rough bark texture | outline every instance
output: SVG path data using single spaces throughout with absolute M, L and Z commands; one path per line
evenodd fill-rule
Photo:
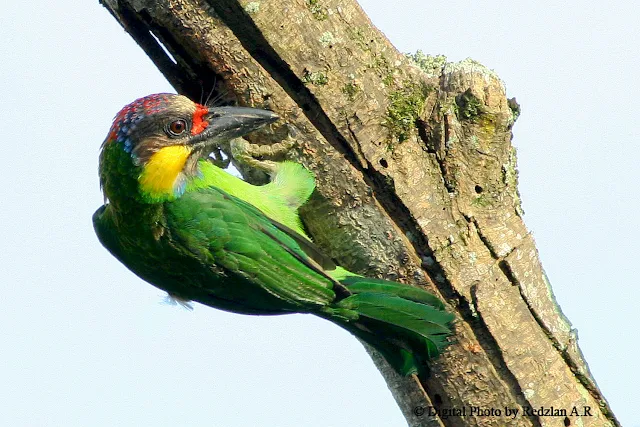
M 420 285 L 441 296 L 457 316 L 454 343 L 434 363 L 430 378 L 401 378 L 369 349 L 411 426 L 619 426 L 592 378 L 577 345 L 575 333 L 557 305 L 539 260 L 534 241 L 523 222 L 517 185 L 516 155 L 511 142 L 511 129 L 519 111 L 516 101 L 507 99 L 502 81 L 490 70 L 471 60 L 448 64 L 442 57 L 408 57 L 396 51 L 353 0 L 281 0 L 259 1 L 233 0 L 103 0 L 103 4 L 135 39 L 179 92 L 198 100 L 211 91 L 232 103 L 274 110 L 283 117 L 279 124 L 252 137 L 253 142 L 270 143 L 281 141 L 295 126 L 299 143 L 287 156 L 302 163 L 316 174 L 319 187 L 302 211 L 306 226 L 317 243 L 340 264 L 356 272 Z M 428 408 L 465 410 L 465 416 L 429 416 Z M 522 413 L 526 407 L 568 411 L 551 416 Z M 502 410 L 501 415 L 478 413 L 471 408 Z M 506 416 L 505 408 L 520 409 L 515 419 Z M 574 406 L 580 415 L 589 407 L 591 416 L 571 415 Z

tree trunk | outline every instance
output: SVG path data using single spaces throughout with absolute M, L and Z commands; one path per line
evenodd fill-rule
M 502 81 L 490 70 L 471 60 L 448 64 L 443 57 L 406 56 L 396 51 L 353 0 L 282 0 L 260 1 L 232 0 L 102 0 L 105 6 L 147 53 L 178 91 L 198 101 L 211 92 L 232 103 L 276 111 L 282 118 L 276 126 L 255 134 L 252 142 L 271 143 L 283 140 L 295 127 L 298 145 L 286 155 L 315 172 L 318 189 L 302 210 L 303 219 L 315 242 L 344 267 L 362 274 L 410 283 L 440 295 L 457 317 L 454 342 L 433 364 L 429 378 L 399 377 L 373 350 L 369 350 L 411 426 L 608 426 L 619 425 L 595 383 L 577 345 L 577 336 L 557 305 L 539 260 L 534 241 L 523 222 L 517 183 L 516 157 L 511 130 L 520 109 L 515 101 L 507 99 Z M 430 407 L 439 410 L 443 416 L 430 415 Z M 446 411 L 465 411 L 447 418 Z M 519 409 L 517 418 L 504 412 Z M 249 174 L 250 181 L 265 178 Z

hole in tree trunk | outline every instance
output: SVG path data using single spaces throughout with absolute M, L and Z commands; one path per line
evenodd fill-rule
M 435 394 L 433 400 L 434 405 L 437 407 L 441 406 L 443 402 L 442 399 L 442 398 L 439 394 Z

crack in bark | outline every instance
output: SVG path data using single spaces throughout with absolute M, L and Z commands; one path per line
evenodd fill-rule
M 170 84 L 179 89 L 184 88 L 184 80 L 180 77 L 183 71 L 177 64 L 171 60 L 158 41 L 152 34 L 148 20 L 143 20 L 141 15 L 131 8 L 128 3 L 117 2 L 117 9 L 113 7 L 113 3 L 102 0 L 101 3 L 123 26 L 125 30 L 146 53 L 163 75 L 168 79 Z
M 517 286 L 522 299 L 531 315 L 570 369 L 574 376 L 596 401 L 600 403 L 605 403 L 600 405 L 604 415 L 615 425 L 615 419 L 612 413 L 606 410 L 607 406 L 605 402 L 604 398 L 592 380 L 581 372 L 578 364 L 574 361 L 569 352 L 569 346 L 564 347 L 549 328 L 546 325 L 526 296 L 521 283 L 515 276 L 511 267 L 505 259 L 518 247 L 513 247 L 507 254 L 501 257 L 496 253 L 494 247 L 486 236 L 482 233 L 481 228 L 476 218 L 463 214 L 464 218 L 469 222 L 473 223 L 475 227 L 477 235 L 489 251 L 492 257 L 498 261 L 498 266 L 507 279 L 513 286 Z M 481 321 L 481 316 L 477 309 L 475 290 L 478 285 L 472 285 L 472 297 L 474 309 Z M 483 347 L 488 356 L 490 354 L 491 346 L 485 347 L 478 338 L 478 341 Z M 495 341 L 491 333 L 487 327 L 487 334 Z M 504 365 L 514 381 L 518 381 Z M 490 357 L 491 362 L 495 365 L 493 358 Z M 503 364 L 504 359 L 500 358 Z M 518 385 L 519 392 L 522 392 Z
M 437 151 L 435 154 L 435 159 L 440 169 L 444 185 L 449 193 L 456 193 L 455 182 L 451 182 L 448 178 L 448 174 L 446 164 L 446 155 L 441 159 Z M 450 140 L 450 133 L 451 131 L 449 123 L 449 114 L 444 114 L 442 122 L 443 124 L 442 147 L 444 147 L 445 153 L 447 149 L 447 144 Z
M 600 404 L 603 414 L 615 425 L 617 425 L 612 413 L 606 410 L 607 406 L 604 398 L 593 381 L 591 380 L 589 376 L 582 373 L 578 365 L 573 359 L 569 351 L 569 345 L 563 347 L 559 340 L 554 336 L 552 331 L 548 329 L 536 311 L 532 306 L 526 296 L 519 282 L 514 278 L 517 283 L 521 297 L 527 308 L 538 325 L 565 362 L 574 376 L 593 398 Z M 500 262 L 507 264 L 505 260 Z M 511 267 L 508 267 L 510 272 Z
M 418 118 L 415 123 L 416 129 L 424 150 L 428 153 L 433 154 L 436 162 L 439 168 L 443 183 L 448 193 L 452 194 L 456 192 L 455 181 L 450 181 L 448 177 L 449 175 L 446 164 L 446 157 L 447 145 L 450 139 L 451 130 L 450 128 L 448 114 L 443 114 L 441 121 L 431 119 L 436 115 L 438 110 L 442 107 L 438 99 L 434 104 L 428 116 L 430 119 L 426 119 Z M 435 121 L 438 126 L 432 126 L 429 121 Z M 440 152 L 445 152 L 444 157 L 441 156 Z
M 493 154 L 485 152 L 479 149 L 475 148 L 474 151 L 481 155 L 483 155 L 494 159 L 498 161 L 501 159 L 497 156 Z
M 497 260 L 501 260 L 501 257 L 497 253 L 494 247 L 487 237 L 483 234 L 480 226 L 476 218 L 472 216 L 468 216 L 461 212 L 464 217 L 468 222 L 473 223 L 477 234 L 479 238 L 488 250 L 490 254 L 493 258 Z
M 473 318 L 474 323 L 468 320 L 469 324 L 477 323 L 486 333 L 476 337 L 479 343 L 496 371 L 500 373 L 499 377 L 512 391 L 521 407 L 527 406 L 533 407 L 524 394 L 516 377 L 508 367 L 501 353 L 496 349 L 500 348 L 478 310 L 477 291 L 478 283 L 474 283 L 470 288 L 472 310 L 478 315 Z M 537 427 L 542 427 L 539 417 L 529 415 L 527 418 Z M 469 304 L 466 300 L 464 301 Z
M 366 160 L 366 157 L 364 153 L 361 148 L 361 145 L 358 139 L 356 134 L 353 130 L 351 126 L 351 122 L 350 122 L 348 117 L 345 117 L 345 121 L 347 126 L 347 128 L 351 136 L 355 142 L 355 145 L 359 152 L 355 153 L 358 158 L 367 163 L 370 167 L 370 163 Z
M 277 53 L 265 38 L 253 21 L 239 4 L 233 0 L 224 0 L 216 1 L 208 0 L 207 2 L 213 9 L 219 18 L 234 34 L 245 49 L 268 73 L 303 111 L 307 118 L 332 146 L 348 159 L 353 164 L 357 164 L 357 156 L 326 113 L 322 109 L 318 101 L 313 94 L 282 58 Z
M 156 25 L 154 20 L 146 9 L 134 10 L 128 2 L 100 0 L 100 2 L 118 22 L 120 22 L 125 30 L 144 51 L 173 87 L 180 93 L 186 94 L 190 99 L 198 99 L 197 93 L 201 98 L 205 87 L 215 88 L 216 82 L 223 80 L 210 69 L 191 61 L 192 55 L 187 54 L 181 46 L 163 26 Z M 206 81 L 202 81 L 201 76 L 212 76 Z M 216 90 L 212 90 L 215 99 L 219 94 Z M 176 60 L 175 62 L 167 52 L 171 53 Z
M 426 121 L 419 118 L 416 122 L 416 127 L 418 136 L 422 142 L 422 149 L 428 153 L 433 155 L 435 161 L 439 168 L 443 183 L 448 193 L 451 194 L 455 193 L 455 186 L 447 177 L 446 159 L 440 157 L 439 151 L 439 147 L 445 147 L 448 140 L 449 128 L 446 118 L 443 118 L 442 123 L 439 127 L 441 128 L 437 135 L 440 140 L 438 143 L 432 141 L 429 135 L 436 133 L 436 129 L 432 128 Z M 436 107 L 439 104 L 436 102 L 432 110 L 431 115 L 433 115 Z

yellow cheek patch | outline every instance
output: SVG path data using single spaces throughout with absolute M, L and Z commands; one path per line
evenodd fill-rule
M 176 197 L 176 187 L 181 184 L 178 182 L 186 162 L 191 152 L 190 147 L 179 145 L 165 147 L 153 154 L 145 165 L 139 179 L 140 188 L 144 194 L 153 199 L 164 199 Z

